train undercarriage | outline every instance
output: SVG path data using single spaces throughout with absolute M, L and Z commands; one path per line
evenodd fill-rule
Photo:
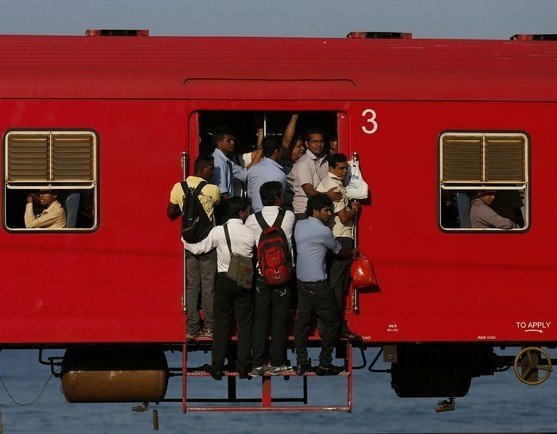
M 150 403 L 171 402 L 181 403 L 183 412 L 210 411 L 352 411 L 353 370 L 368 368 L 369 372 L 390 374 L 392 387 L 398 397 L 446 398 L 435 409 L 439 412 L 454 409 L 454 398 L 465 396 L 469 390 L 472 378 L 493 374 L 512 368 L 520 381 L 528 385 L 537 385 L 548 379 L 555 361 L 540 344 L 494 346 L 482 344 L 398 344 L 369 347 L 364 342 L 343 340 L 336 348 L 336 357 L 345 367 L 333 387 L 344 389 L 330 395 L 338 401 L 330 404 L 313 405 L 309 397 L 308 381 L 326 381 L 332 377 L 317 378 L 316 373 L 311 371 L 298 376 L 293 370 L 272 378 L 269 374 L 249 379 L 261 382 L 260 396 L 252 398 L 239 397 L 238 390 L 243 386 L 234 365 L 235 339 L 231 346 L 232 352 L 225 370 L 222 385 L 225 396 L 205 398 L 199 395 L 203 390 L 201 379 L 212 381 L 211 376 L 192 360 L 192 354 L 210 353 L 211 338 L 199 338 L 189 343 L 171 345 L 137 345 L 133 346 L 111 345 L 74 346 L 66 348 L 63 356 L 48 356 L 49 349 L 39 349 L 39 361 L 50 367 L 53 375 L 61 379 L 62 390 L 68 402 L 136 402 L 135 411 L 145 411 Z M 297 396 L 277 397 L 273 392 L 272 381 L 296 379 L 290 383 L 297 392 Z M 181 377 L 181 396 L 167 396 L 167 384 L 172 377 Z M 180 354 L 181 366 L 170 366 L 165 355 L 170 352 Z M 495 349 L 517 350 L 516 355 L 496 354 Z M 310 338 L 309 346 L 317 351 L 321 342 L 316 338 Z M 366 355 L 370 350 L 375 352 L 373 359 L 368 363 Z M 293 340 L 288 340 L 288 349 L 293 350 Z

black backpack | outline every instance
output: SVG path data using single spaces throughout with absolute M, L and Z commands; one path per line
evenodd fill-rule
M 207 182 L 203 181 L 194 189 L 189 187 L 184 180 L 181 185 L 184 192 L 182 214 L 182 236 L 185 241 L 189 243 L 196 243 L 201 241 L 206 238 L 213 227 L 213 223 L 206 212 L 198 197 L 201 191 Z

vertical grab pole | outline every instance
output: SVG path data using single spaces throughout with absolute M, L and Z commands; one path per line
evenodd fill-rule
M 356 314 L 360 313 L 359 302 L 359 295 L 358 288 L 353 287 L 353 292 L 352 299 L 353 309 Z M 354 219 L 354 246 L 356 249 L 358 245 L 357 240 L 357 232 L 358 216 L 356 215 Z
M 265 111 L 263 114 L 263 136 L 265 137 L 267 134 L 267 114 Z
M 187 280 L 186 259 L 186 250 L 182 248 L 183 252 L 183 292 L 182 296 L 183 304 L 183 308 L 184 314 L 187 314 L 186 293 Z M 188 174 L 189 160 L 189 155 L 184 150 L 181 154 L 181 158 L 182 178 L 184 180 L 186 179 Z
M 353 288 L 352 301 L 353 310 L 357 315 L 360 311 L 359 304 L 359 294 L 357 288 Z M 354 248 L 358 248 L 358 214 L 356 214 L 354 220 L 353 230 L 354 244 Z M 352 152 L 352 161 L 359 161 L 359 156 L 357 152 Z

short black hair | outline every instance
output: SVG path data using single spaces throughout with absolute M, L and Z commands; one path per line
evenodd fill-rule
M 41 193 L 46 194 L 50 194 L 58 197 L 59 195 L 59 191 L 51 188 L 42 188 L 44 189 L 39 189 L 38 193 L 41 194 Z
M 243 197 L 238 197 L 236 196 L 224 201 L 224 209 L 223 213 L 224 217 L 223 221 L 225 222 L 229 219 L 236 218 L 240 218 L 240 212 L 246 210 L 248 205 L 247 200 Z
M 263 155 L 268 158 L 277 150 L 280 150 L 282 147 L 282 139 L 278 136 L 266 136 L 263 138 L 262 145 Z
M 303 135 L 299 134 L 298 135 L 293 137 L 288 146 L 288 148 L 286 152 L 286 156 L 288 160 L 292 161 L 292 154 L 298 141 L 301 141 L 305 152 L 305 147 Z
M 231 128 L 227 127 L 217 127 L 212 133 L 212 140 L 213 146 L 217 147 L 217 142 L 222 141 L 225 135 L 229 135 L 233 136 L 234 134 Z
M 331 198 L 324 193 L 319 193 L 309 197 L 307 204 L 306 215 L 309 217 L 313 215 L 313 211 L 316 210 L 318 211 L 326 207 L 333 207 L 333 203 Z
M 198 156 L 195 161 L 194 164 L 194 172 L 198 174 L 202 172 L 203 169 L 211 165 L 214 165 L 214 158 L 211 156 Z
M 325 135 L 324 131 L 318 128 L 310 128 L 305 131 L 305 138 L 304 136 L 305 141 L 309 141 L 310 139 L 309 135 L 310 136 L 312 134 L 321 134 L 324 138 L 325 136 Z
M 272 206 L 276 205 L 276 200 L 281 196 L 282 192 L 282 184 L 277 181 L 270 181 L 262 184 L 259 191 L 263 206 Z
M 338 163 L 345 162 L 347 162 L 347 157 L 345 154 L 341 153 L 336 153 L 334 154 L 333 154 L 328 157 L 329 167 L 334 169 Z

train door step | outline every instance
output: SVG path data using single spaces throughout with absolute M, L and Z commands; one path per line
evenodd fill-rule
M 209 373 L 205 372 L 202 367 L 194 368 L 187 366 L 188 343 L 183 343 L 182 360 L 182 409 L 183 413 L 192 412 L 292 412 L 342 411 L 351 412 L 352 408 L 352 344 L 348 341 L 342 341 L 345 347 L 345 370 L 337 376 L 330 376 L 318 377 L 314 371 L 307 372 L 302 375 L 298 375 L 294 372 L 287 372 L 274 376 L 267 374 L 253 378 L 240 380 L 240 386 L 243 382 L 252 381 L 261 381 L 261 395 L 253 398 L 239 398 L 237 394 L 237 384 L 239 373 L 232 371 L 223 371 L 223 385 L 227 384 L 227 396 L 220 398 L 193 398 L 189 396 L 191 385 L 188 384 L 188 380 L 194 378 L 207 378 L 211 381 L 214 381 Z M 346 380 L 346 401 L 340 405 L 309 405 L 308 380 L 311 376 L 326 379 L 342 377 Z M 301 395 L 296 397 L 278 397 L 272 395 L 272 380 L 288 381 L 292 378 L 302 377 L 302 388 Z M 189 343 L 197 346 L 205 344 L 204 340 Z

